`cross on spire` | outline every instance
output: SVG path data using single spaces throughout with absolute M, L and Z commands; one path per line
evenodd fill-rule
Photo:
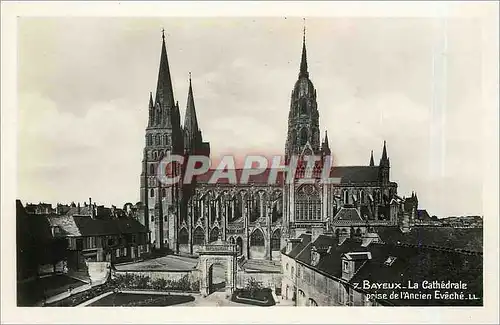
M 161 31 L 162 31 L 162 38 L 164 41 L 165 37 L 164 32 L 165 31 L 163 27 Z

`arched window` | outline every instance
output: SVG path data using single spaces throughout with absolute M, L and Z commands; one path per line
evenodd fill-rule
M 349 195 L 347 190 L 343 190 L 343 202 L 345 205 L 349 203 L 349 199 L 348 195 Z
M 321 199 L 318 191 L 315 186 L 310 184 L 306 184 L 299 188 L 296 195 L 295 210 L 295 217 L 297 221 L 321 220 Z
M 365 194 L 363 190 L 360 190 L 359 195 L 359 199 L 361 204 L 364 204 L 365 202 Z
M 243 254 L 243 241 L 241 237 L 237 237 L 236 242 L 237 247 L 238 245 L 238 254 L 239 256 Z
M 250 240 L 250 245 L 253 246 L 264 246 L 265 244 L 265 242 L 263 234 L 261 230 L 260 229 L 256 229 L 251 235 Z
M 302 146 L 306 144 L 308 139 L 308 131 L 306 127 L 303 127 L 300 131 L 300 145 L 302 145 Z
M 212 229 L 210 233 L 210 238 L 209 242 L 213 242 L 218 240 L 219 234 L 219 229 L 216 227 Z
M 312 307 L 317 306 L 318 306 L 318 305 L 315 300 L 314 300 L 310 298 L 309 297 L 307 305 Z
M 164 134 L 164 143 L 165 145 L 169 145 L 169 138 L 168 134 Z
M 156 145 L 160 145 L 161 143 L 160 136 L 158 133 L 155 137 L 155 143 Z
M 188 244 L 189 242 L 189 238 L 188 231 L 184 228 L 182 228 L 179 233 L 179 240 L 178 238 L 179 244 Z
M 229 243 L 231 244 L 235 244 L 235 240 L 234 237 L 230 237 L 229 239 Z
M 204 243 L 205 238 L 203 229 L 201 227 L 197 227 L 194 232 L 193 237 L 193 245 L 203 245 Z
M 154 197 L 154 189 L 151 189 L 150 192 L 150 197 Z
M 155 171 L 155 164 L 151 164 L 150 167 L 149 175 L 150 173 L 150 175 L 154 175 L 156 174 Z
M 281 246 L 280 241 L 281 233 L 279 229 L 276 229 L 272 236 L 271 243 L 271 250 L 274 251 L 279 251 Z

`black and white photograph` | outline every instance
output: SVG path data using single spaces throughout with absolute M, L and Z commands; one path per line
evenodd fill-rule
M 186 317 L 203 317 L 196 307 L 232 307 L 212 311 L 220 317 L 227 313 L 249 321 L 272 314 L 276 322 L 290 321 L 277 315 L 299 313 L 306 321 L 311 312 L 299 307 L 328 307 L 309 320 L 343 314 L 338 320 L 321 318 L 318 322 L 363 321 L 356 314 L 379 312 L 388 320 L 405 322 L 405 316 L 388 318 L 392 311 L 426 312 L 411 322 L 479 321 L 481 311 L 498 304 L 498 25 L 498 2 L 421 4 L 421 14 L 394 14 L 382 4 L 362 16 L 359 11 L 333 13 L 342 4 L 325 2 L 326 10 L 307 11 L 308 3 L 294 3 L 294 15 L 286 11 L 286 2 L 273 4 L 285 10 L 265 12 L 266 3 L 243 3 L 240 9 L 222 13 L 223 3 L 210 8 L 194 1 L 176 16 L 174 4 L 158 3 L 158 10 L 126 1 L 106 11 L 69 11 L 69 1 L 51 15 L 29 13 L 28 4 L 19 4 L 27 15 L 9 13 L 10 33 L 16 36 L 8 53 L 2 40 L 2 71 L 7 58 L 14 60 L 2 74 L 2 93 L 16 99 L 7 105 L 2 98 L 2 193 L 2 230 L 2 256 L 2 274 L 9 274 L 9 308 L 70 315 L 76 311 L 83 317 L 113 313 L 115 322 L 133 321 L 121 311 L 135 310 L 134 320 L 175 312 Z M 464 316 L 476 312 L 470 319 L 451 318 L 454 310 Z M 440 307 L 446 307 L 450 316 L 439 316 Z

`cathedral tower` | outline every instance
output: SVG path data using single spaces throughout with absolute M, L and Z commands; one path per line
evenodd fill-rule
M 312 154 L 320 154 L 320 148 L 319 114 L 317 106 L 316 95 L 316 90 L 313 84 L 309 78 L 305 38 L 305 28 L 304 31 L 302 52 L 299 75 L 292 92 L 291 97 L 290 108 L 288 120 L 288 131 L 285 149 L 285 158 L 288 162 L 291 156 L 303 154 L 305 149 L 310 149 L 305 153 Z
M 149 98 L 149 115 L 145 138 L 145 145 L 143 157 L 143 166 L 141 176 L 141 186 L 140 197 L 148 212 L 144 217 L 149 228 L 152 232 L 152 240 L 157 248 L 164 248 L 165 239 L 168 235 L 168 228 L 164 224 L 168 215 L 178 213 L 176 208 L 179 197 L 179 186 L 164 187 L 157 179 L 159 164 L 163 157 L 169 153 L 182 154 L 183 150 L 183 137 L 180 122 L 179 104 L 174 101 L 174 97 L 165 42 L 165 37 L 162 32 L 162 44 L 159 69 L 156 92 L 154 101 L 151 92 Z M 174 168 L 174 173 L 179 172 Z

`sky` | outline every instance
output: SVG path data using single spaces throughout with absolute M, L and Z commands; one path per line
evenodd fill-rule
M 161 28 L 165 29 L 167 49 L 175 96 L 184 115 L 188 90 L 188 73 L 192 71 L 192 80 L 199 125 L 215 156 L 227 153 L 283 153 L 291 91 L 298 75 L 304 22 L 299 17 L 245 18 L 19 18 L 18 25 L 18 196 L 23 202 L 84 202 L 90 197 L 99 204 L 122 206 L 126 202 L 139 201 L 139 179 L 150 91 L 155 92 L 161 48 Z M 481 25 L 477 20 L 465 18 L 421 18 L 333 17 L 306 19 L 306 38 L 310 78 L 317 90 L 322 136 L 327 129 L 332 154 L 338 165 L 368 165 L 372 149 L 377 164 L 385 139 L 391 164 L 391 179 L 399 184 L 398 191 L 402 196 L 417 192 L 420 208 L 427 209 L 431 215 L 444 216 L 482 213 L 483 130 L 480 109 L 482 86 L 482 54 Z

